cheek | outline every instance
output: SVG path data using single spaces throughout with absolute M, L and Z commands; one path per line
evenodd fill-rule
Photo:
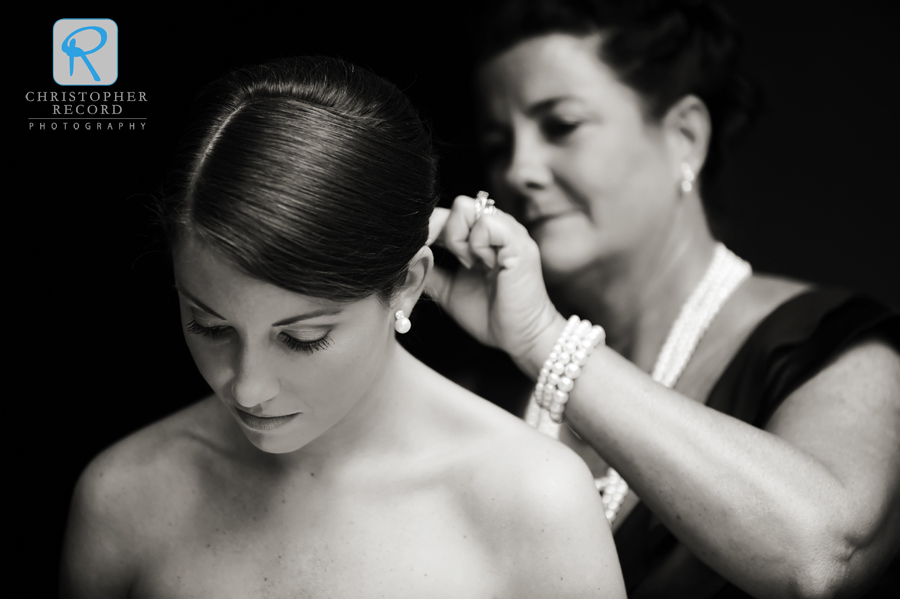
M 643 222 L 649 214 L 657 212 L 668 199 L 666 184 L 668 171 L 659 150 L 653 142 L 632 131 L 633 138 L 623 134 L 598 138 L 580 154 L 578 160 L 570 163 L 569 169 L 590 205 L 592 212 L 600 222 L 614 223 L 616 229 L 641 228 Z
M 598 134 L 581 140 L 579 146 L 573 146 L 556 165 L 557 184 L 570 196 L 570 200 L 589 207 L 590 215 L 574 214 L 569 218 L 552 221 L 534 233 L 541 250 L 544 273 L 550 283 L 565 281 L 568 275 L 601 258 L 630 249 L 637 243 L 644 243 L 647 237 L 668 215 L 665 204 L 671 201 L 671 194 L 665 194 L 665 174 L 658 148 L 644 138 L 628 139 L 626 135 Z
M 197 368 L 203 378 L 216 394 L 219 394 L 221 389 L 231 381 L 231 371 L 227 346 L 209 343 L 207 339 L 185 331 L 185 339 L 189 350 Z
M 614 194 L 622 188 L 640 167 L 643 151 L 627 131 L 619 131 L 609 127 L 605 129 L 600 128 L 591 135 L 585 136 L 561 165 L 560 169 L 565 169 L 573 180 L 577 181 L 577 185 L 593 197 Z
M 224 371 L 224 361 L 221 355 L 221 347 L 216 347 L 209 343 L 207 339 L 188 331 L 185 324 L 192 320 L 191 315 L 182 302 L 180 306 L 180 314 L 182 329 L 186 344 L 198 370 L 213 390 L 217 392 L 221 385 L 221 379 L 228 376 Z
M 606 240 L 601 228 L 580 212 L 551 222 L 535 231 L 534 236 L 540 248 L 543 272 L 548 283 L 553 284 L 565 279 L 568 275 L 589 264 L 604 253 Z
M 351 333 L 336 332 L 330 345 L 326 348 L 310 355 L 301 354 L 291 361 L 282 378 L 282 392 L 298 397 L 315 412 L 345 412 L 357 402 L 371 386 L 383 368 L 386 351 L 387 334 L 368 325 L 364 330 L 355 330 Z

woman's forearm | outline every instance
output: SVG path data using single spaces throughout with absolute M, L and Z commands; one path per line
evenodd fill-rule
M 818 459 L 781 438 L 702 405 L 660 385 L 615 352 L 606 348 L 594 353 L 571 394 L 565 414 L 575 430 L 611 464 L 662 521 L 706 563 L 738 585 L 759 596 L 820 595 L 818 587 L 829 588 L 833 578 L 846 575 L 839 569 L 854 548 L 848 533 L 857 529 L 859 490 L 839 478 Z

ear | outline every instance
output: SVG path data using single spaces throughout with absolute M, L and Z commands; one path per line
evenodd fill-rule
M 711 123 L 708 109 L 700 98 L 693 95 L 687 95 L 673 105 L 666 113 L 662 121 L 672 159 L 672 172 L 676 181 L 682 179 L 682 164 L 686 163 L 693 171 L 698 176 L 706 159 L 711 131 Z
M 410 261 L 406 279 L 396 296 L 391 312 L 402 309 L 408 319 L 416 303 L 424 290 L 426 278 L 434 266 L 434 258 L 430 247 L 424 245 Z

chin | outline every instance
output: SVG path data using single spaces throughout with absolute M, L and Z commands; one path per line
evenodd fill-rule
M 545 281 L 548 287 L 554 287 L 563 286 L 574 279 L 579 273 L 583 272 L 590 264 L 590 262 L 578 262 L 566 261 L 563 263 L 555 263 L 546 260 L 541 262 Z
M 545 280 L 549 285 L 562 284 L 598 262 L 601 257 L 587 242 L 580 244 L 574 243 L 570 240 L 564 240 L 560 243 L 540 243 L 542 269 Z
M 581 214 L 569 214 L 546 222 L 531 232 L 540 250 L 543 274 L 548 282 L 562 282 L 598 261 L 600 250 L 598 246 L 598 231 L 591 226 Z
M 253 433 L 245 435 L 252 444 L 258 449 L 266 453 L 273 454 L 284 454 L 296 451 L 308 444 L 312 440 L 307 438 L 300 439 L 293 437 L 281 437 L 266 435 L 262 435 Z

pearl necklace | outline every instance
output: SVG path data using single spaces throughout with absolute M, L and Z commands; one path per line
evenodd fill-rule
M 697 346 L 716 315 L 734 291 L 752 272 L 750 265 L 727 249 L 722 243 L 717 243 L 713 259 L 702 280 L 682 308 L 670 331 L 657 359 L 652 374 L 653 379 L 669 388 L 673 387 L 684 370 Z
M 669 388 L 674 386 L 683 372 L 703 336 L 714 318 L 734 291 L 752 272 L 751 265 L 727 249 L 721 242 L 715 248 L 714 257 L 703 278 L 681 309 L 658 356 L 651 376 L 653 380 Z M 628 491 L 628 484 L 613 468 L 609 468 L 605 476 L 595 480 L 595 485 L 602 498 L 607 519 L 612 525 Z
M 717 243 L 712 260 L 703 278 L 683 306 L 669 333 L 657 359 L 651 376 L 653 380 L 669 388 L 673 387 L 683 372 L 701 339 L 724 304 L 741 283 L 752 274 L 751 265 L 734 254 L 721 243 Z M 609 468 L 603 477 L 595 479 L 595 486 L 600 494 L 608 521 L 613 523 L 629 489 L 628 484 L 613 468 Z M 527 422 L 552 437 L 559 439 L 559 423 L 550 423 L 546 426 L 539 426 L 539 407 L 532 396 L 526 415 Z

